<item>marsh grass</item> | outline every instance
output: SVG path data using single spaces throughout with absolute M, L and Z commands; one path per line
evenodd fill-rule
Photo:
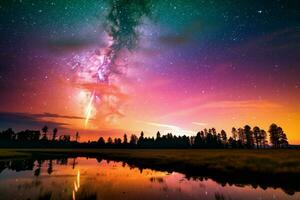
M 38 154 L 48 156 L 70 155 L 93 156 L 101 155 L 111 159 L 130 160 L 143 163 L 144 162 L 150 163 L 154 165 L 184 165 L 197 168 L 203 168 L 216 170 L 224 172 L 235 170 L 238 171 L 248 171 L 260 173 L 274 174 L 283 173 L 291 173 L 300 174 L 300 150 L 270 150 L 230 150 L 226 149 L 218 150 L 190 149 L 0 149 L 0 159 L 6 158 L 25 157 Z

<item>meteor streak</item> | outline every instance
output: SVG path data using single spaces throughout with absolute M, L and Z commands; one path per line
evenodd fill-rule
M 88 105 L 86 111 L 85 123 L 85 127 L 86 127 L 90 118 L 92 110 L 93 105 L 92 105 L 94 98 L 95 91 L 93 91 Z

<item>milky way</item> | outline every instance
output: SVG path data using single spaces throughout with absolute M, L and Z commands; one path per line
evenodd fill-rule
M 88 122 L 91 117 L 93 109 L 97 108 L 99 106 L 93 104 L 96 102 L 103 104 L 104 103 L 108 103 L 110 108 L 110 112 L 105 114 L 107 121 L 116 114 L 123 115 L 120 110 L 121 101 L 115 91 L 98 90 L 100 84 L 102 89 L 104 87 L 112 89 L 111 85 L 116 86 L 111 79 L 112 74 L 122 74 L 124 65 L 119 65 L 115 62 L 119 55 L 119 52 L 123 49 L 133 50 L 138 44 L 138 30 L 142 17 L 147 17 L 150 13 L 151 8 L 153 8 L 153 4 L 148 0 L 129 1 L 125 0 L 117 0 L 115 1 L 109 1 L 109 10 L 106 16 L 105 26 L 108 37 L 107 46 L 85 54 L 83 55 L 77 55 L 72 58 L 71 65 L 72 69 L 78 73 L 78 77 L 82 85 L 89 84 L 94 84 L 90 90 L 89 99 L 85 111 L 86 120 L 85 121 L 85 126 L 87 126 Z M 106 98 L 108 101 L 104 102 Z

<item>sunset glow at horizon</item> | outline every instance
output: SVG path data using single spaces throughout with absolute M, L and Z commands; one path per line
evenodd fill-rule
M 224 129 L 230 137 L 232 127 L 257 126 L 267 131 L 271 124 L 275 123 L 283 128 L 291 144 L 300 144 L 300 66 L 299 53 L 300 31 L 296 8 L 289 4 L 278 1 L 265 5 L 259 2 L 241 2 L 234 4 L 212 1 L 206 2 L 189 0 L 163 1 L 152 2 L 148 10 L 141 14 L 137 24 L 133 27 L 137 37 L 132 48 L 121 43 L 107 29 L 108 14 L 111 8 L 109 1 L 57 1 L 42 1 L 33 5 L 31 1 L 0 3 L 1 16 L 0 71 L 0 131 L 11 127 L 15 130 L 28 129 L 41 129 L 45 124 L 51 129 L 58 127 L 58 133 L 75 135 L 76 130 L 80 133 L 80 141 L 96 140 L 100 137 L 117 137 L 144 132 L 146 136 L 155 136 L 157 132 L 193 136 L 199 131 L 205 128 L 216 128 L 218 132 Z

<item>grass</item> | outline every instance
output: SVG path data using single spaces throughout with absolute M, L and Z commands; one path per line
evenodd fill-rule
M 31 155 L 30 153 L 26 152 L 17 151 L 16 149 L 0 149 L 0 160 L 7 159 L 15 158 L 19 158 L 30 157 Z
M 223 150 L 211 150 L 189 149 L 118 149 L 0 149 L 0 159 L 6 158 L 24 157 L 28 157 L 32 155 L 41 154 L 46 156 L 61 155 L 71 155 L 92 156 L 101 156 L 112 159 L 128 161 L 134 161 L 138 163 L 149 163 L 162 166 L 167 165 L 184 165 L 191 168 L 202 168 L 220 171 L 225 173 L 229 171 L 250 171 L 254 173 L 259 173 L 276 174 L 287 173 L 300 174 L 300 150 Z

